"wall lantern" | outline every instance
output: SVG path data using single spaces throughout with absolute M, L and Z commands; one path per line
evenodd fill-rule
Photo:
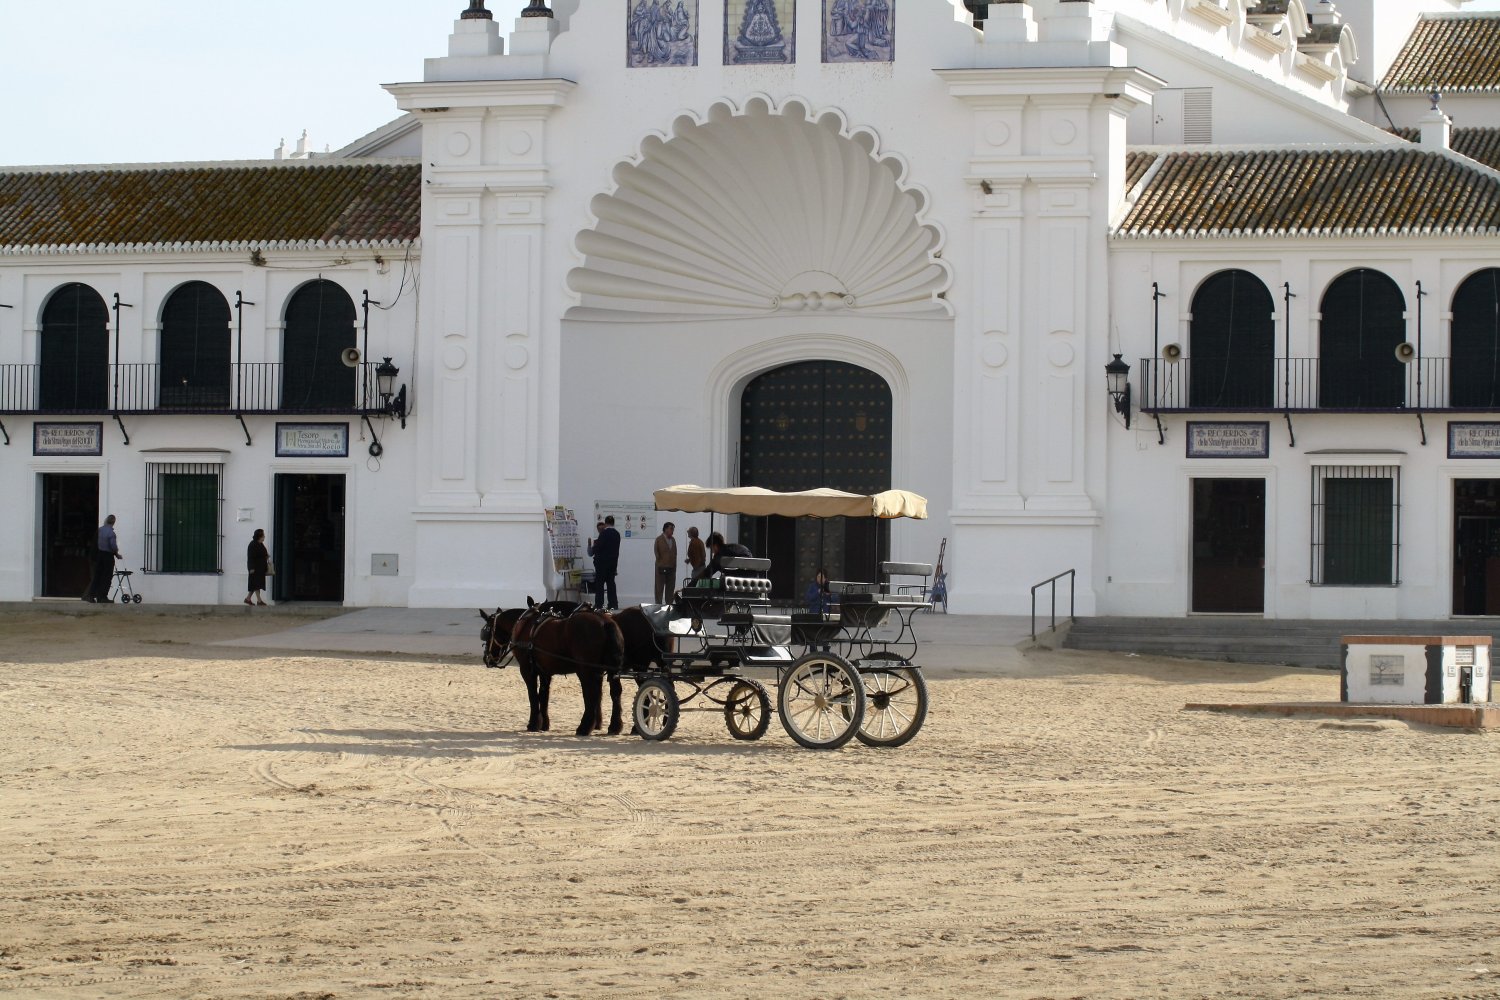
M 375 370 L 377 389 L 384 403 L 384 413 L 399 418 L 404 429 L 407 412 L 406 407 L 406 387 L 403 383 L 398 392 L 395 388 L 395 382 L 400 370 L 392 363 L 391 357 L 385 357 Z
M 1125 428 L 1130 428 L 1130 418 L 1131 388 L 1129 381 L 1130 366 L 1122 358 L 1120 354 L 1114 354 L 1112 361 L 1105 366 L 1107 390 L 1117 413 L 1123 417 Z

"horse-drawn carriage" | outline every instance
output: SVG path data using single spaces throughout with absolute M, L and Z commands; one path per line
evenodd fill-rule
M 897 747 L 913 738 L 927 717 L 928 695 L 920 666 L 913 662 L 918 646 L 912 627 L 914 613 L 931 608 L 924 591 L 899 584 L 898 575 L 931 576 L 930 566 L 901 563 L 883 563 L 881 581 L 831 581 L 836 603 L 825 612 L 778 611 L 770 600 L 769 559 L 724 557 L 719 577 L 680 588 L 672 604 L 621 611 L 623 672 L 638 684 L 632 710 L 635 731 L 648 741 L 671 738 L 684 711 L 721 712 L 729 733 L 738 740 L 757 740 L 768 731 L 772 697 L 761 677 L 774 683 L 777 715 L 791 739 L 809 749 L 835 749 L 855 738 L 870 746 Z M 782 494 L 755 488 L 713 490 L 679 485 L 655 492 L 656 510 L 798 517 L 926 517 L 924 498 L 895 490 L 866 497 L 827 489 Z M 535 674 L 539 654 L 559 672 L 584 672 L 582 662 L 593 653 L 537 653 L 534 641 L 547 620 L 559 638 L 577 612 L 569 605 L 537 605 L 502 623 L 503 611 L 487 617 L 486 662 L 496 666 L 497 639 Z M 585 715 L 580 734 L 602 722 L 600 684 L 584 680 Z M 621 730 L 618 677 L 610 672 L 616 710 L 610 732 Z M 534 694 L 532 728 L 536 728 L 538 703 Z

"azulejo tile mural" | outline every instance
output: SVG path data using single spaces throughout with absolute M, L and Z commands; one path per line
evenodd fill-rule
M 626 0 L 628 6 L 627 26 L 628 67 L 693 66 L 698 65 L 699 0 Z
M 823 62 L 828 63 L 873 62 L 892 62 L 894 53 L 894 9 L 896 0 L 823 0 Z
M 795 62 L 795 16 L 796 0 L 725 0 L 724 65 L 762 65 L 789 64 Z

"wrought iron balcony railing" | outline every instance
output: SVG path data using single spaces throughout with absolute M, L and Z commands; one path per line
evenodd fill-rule
M 352 369 L 341 365 L 320 370 L 277 363 L 236 363 L 205 372 L 181 372 L 180 367 L 152 363 L 82 366 L 65 370 L 37 364 L 0 364 L 0 414 L 77 415 L 140 414 L 359 414 L 381 410 L 382 402 L 375 390 L 374 363 L 362 362 Z
M 1141 410 L 1146 413 L 1195 412 L 1317 412 L 1500 411 L 1500 372 L 1453 364 L 1447 357 L 1419 357 L 1406 364 L 1391 358 L 1361 365 L 1336 364 L 1315 358 L 1184 358 L 1170 361 L 1160 358 L 1141 358 L 1137 385 Z

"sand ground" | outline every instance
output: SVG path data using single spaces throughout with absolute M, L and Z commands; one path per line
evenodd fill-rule
M 1389 723 L 1352 723 L 1183 712 L 1186 702 L 1337 699 L 1336 674 L 1066 652 L 975 649 L 967 669 L 937 672 L 927 726 L 906 748 L 818 753 L 797 748 L 776 723 L 759 743 L 733 742 L 716 714 L 688 714 L 671 742 L 575 737 L 577 685 L 559 683 L 551 735 L 524 734 L 524 694 L 514 670 L 485 671 L 474 656 L 302 655 L 230 643 L 286 627 L 268 616 L 70 615 L 33 611 L 0 614 L 0 994 L 25 998 L 700 997 L 1500 997 L 1500 736 Z

